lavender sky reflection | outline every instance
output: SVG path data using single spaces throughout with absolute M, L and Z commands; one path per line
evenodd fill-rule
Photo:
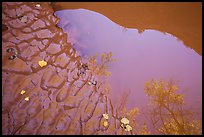
M 61 19 L 57 26 L 61 27 L 66 32 L 68 32 L 68 39 L 76 50 L 84 57 L 94 55 L 97 53 L 101 54 L 104 52 L 113 52 L 113 57 L 118 61 L 110 65 L 110 70 L 112 74 L 109 80 L 112 88 L 111 95 L 114 104 L 116 100 L 124 91 L 130 91 L 127 104 L 127 109 L 135 106 L 140 108 L 147 105 L 148 100 L 144 92 L 144 83 L 152 79 L 162 79 L 167 80 L 172 79 L 178 82 L 179 91 L 186 95 L 185 98 L 186 102 L 201 112 L 202 90 L 202 57 L 193 50 L 185 46 L 182 41 L 180 41 L 175 37 L 170 34 L 165 33 L 154 30 L 146 30 L 142 33 L 139 33 L 137 29 L 131 29 L 120 26 L 104 16 L 95 12 L 83 9 L 76 10 L 65 10 L 54 12 Z

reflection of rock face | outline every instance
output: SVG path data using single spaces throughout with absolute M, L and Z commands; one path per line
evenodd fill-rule
M 109 123 L 114 126 L 119 122 L 119 115 L 116 117 L 111 108 L 111 101 L 106 95 L 102 93 L 103 89 L 87 84 L 91 77 L 88 72 L 85 77 L 77 76 L 78 68 L 81 64 L 79 57 L 74 51 L 69 43 L 67 43 L 67 36 L 62 30 L 56 27 L 58 20 L 53 14 L 53 10 L 48 3 L 40 3 L 40 6 L 36 6 L 37 3 L 20 3 L 3 3 L 2 22 L 9 27 L 2 34 L 2 54 L 4 62 L 2 68 L 2 129 L 3 134 L 102 134 L 108 131 L 111 134 L 118 134 L 121 130 L 109 129 L 109 126 L 104 128 L 101 124 L 103 113 L 109 113 Z M 9 60 L 8 48 L 12 47 L 17 50 L 19 54 L 17 56 L 14 60 Z M 41 67 L 37 64 L 43 60 L 48 63 Z M 28 17 L 27 21 L 21 20 L 21 16 Z
M 97 53 L 101 54 L 104 52 L 112 52 L 114 57 L 117 61 L 111 64 L 110 70 L 112 74 L 110 81 L 112 89 L 111 94 L 112 92 L 113 98 L 124 91 L 131 91 L 127 105 L 129 107 L 138 106 L 145 106 L 147 103 L 147 98 L 143 90 L 145 82 L 153 78 L 158 79 L 162 78 L 167 80 L 171 78 L 175 80 L 180 80 L 180 89 L 189 88 L 189 92 L 185 93 L 188 104 L 197 106 L 197 110 L 201 111 L 201 103 L 202 83 L 201 85 L 202 77 L 201 65 L 202 57 L 192 50 L 188 48 L 180 41 L 175 37 L 170 34 L 152 30 L 146 30 L 142 32 L 139 32 L 135 29 L 124 28 L 120 26 L 101 14 L 89 10 L 81 9 L 76 10 L 63 10 L 55 12 L 60 19 L 59 26 L 62 27 L 60 24 L 68 21 L 78 34 L 75 40 L 71 32 L 69 36 L 76 42 L 79 48 L 82 44 L 86 50 L 78 48 L 81 52 L 89 56 L 94 55 Z M 63 28 L 68 34 L 70 29 Z M 186 77 L 191 77 L 191 79 L 187 79 Z M 87 32 L 91 33 L 88 36 Z
M 133 3 L 125 2 L 119 3 L 121 2 L 102 2 L 104 3 L 96 2 L 72 2 L 68 3 L 60 2 L 56 2 L 51 5 L 56 9 L 54 10 L 73 9 L 77 9 L 81 8 L 86 9 L 100 13 L 111 19 L 113 21 L 122 26 L 129 28 L 136 28 L 140 30 L 151 29 L 157 30 L 169 33 L 177 37 L 183 41 L 188 46 L 194 49 L 197 53 L 202 54 L 202 3 L 194 2 L 189 2 L 181 3 L 177 2 L 173 3 L 173 2 L 169 3 L 165 2 L 164 3 L 160 2 L 139 2 Z

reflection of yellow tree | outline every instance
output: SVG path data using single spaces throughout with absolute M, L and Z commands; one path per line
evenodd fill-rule
M 138 125 L 136 117 L 139 113 L 139 109 L 136 107 L 132 108 L 129 110 L 126 109 L 126 102 L 128 101 L 128 97 L 130 93 L 130 90 L 129 92 L 125 91 L 127 92 L 123 92 L 120 96 L 117 101 L 116 108 L 116 117 L 119 117 L 120 121 L 123 118 L 127 118 L 128 121 L 129 119 L 129 126 L 133 129 L 130 132 L 130 134 L 137 134 L 137 132 L 135 130 Z M 126 129 L 125 127 L 124 130 L 122 131 L 126 131 L 125 129 Z M 122 125 L 121 123 L 121 127 L 123 127 Z
M 151 134 L 147 127 L 147 125 L 145 123 L 141 126 L 140 127 L 138 130 L 138 133 L 136 134 L 141 135 L 150 135 Z
M 146 83 L 145 88 L 145 92 L 148 96 L 150 98 L 150 102 L 151 108 L 149 112 L 153 126 L 157 131 L 158 132 L 162 134 L 201 134 L 202 130 L 201 129 L 201 120 L 196 120 L 195 118 L 195 114 L 192 110 L 188 109 L 184 109 L 184 99 L 182 94 L 175 93 L 178 89 L 174 82 L 170 81 L 171 82 L 166 82 L 162 80 L 158 81 L 152 80 L 151 81 Z
M 108 67 L 108 63 L 109 64 L 116 61 L 115 59 L 112 59 L 112 52 L 107 53 L 105 52 L 100 56 L 97 54 L 93 56 L 91 56 L 88 60 L 88 67 L 90 71 L 91 69 L 90 78 L 91 79 L 93 80 L 97 79 L 99 80 L 95 82 L 99 83 L 96 85 L 98 85 L 98 89 L 100 88 L 104 94 L 109 95 L 110 87 L 109 83 L 101 77 L 105 77 L 106 80 L 106 77 L 111 75 L 111 74 L 108 70 L 107 72 Z M 100 57 L 100 62 L 97 62 L 97 58 Z
M 148 129 L 146 124 L 140 125 L 138 122 L 138 121 L 137 117 L 140 112 L 138 108 L 136 107 L 131 108 L 129 111 L 127 110 L 125 106 L 126 106 L 126 102 L 128 101 L 128 97 L 130 94 L 130 90 L 129 92 L 125 91 L 127 92 L 123 92 L 121 96 L 118 99 L 116 110 L 116 116 L 118 116 L 122 118 L 122 117 L 126 117 L 130 122 L 130 126 L 132 127 L 132 130 L 130 134 L 135 135 L 135 134 L 140 135 L 146 135 L 151 134 L 149 130 Z
M 89 63 L 90 65 L 89 67 L 95 75 L 102 76 L 102 75 L 109 76 L 111 75 L 111 73 L 107 71 L 108 67 L 107 64 L 114 62 L 115 62 L 115 59 L 112 59 L 112 52 L 106 53 L 106 52 L 101 55 L 101 60 L 100 65 L 98 62 L 97 64 L 97 59 L 98 55 L 91 56 L 89 59 Z

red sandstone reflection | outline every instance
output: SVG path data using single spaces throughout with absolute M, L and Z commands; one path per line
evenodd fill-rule
M 192 50 L 184 45 L 183 42 L 169 34 L 153 30 L 146 30 L 142 33 L 138 33 L 137 29 L 126 29 L 112 22 L 109 19 L 98 13 L 82 9 L 77 10 L 69 10 L 57 11 L 56 15 L 61 19 L 58 25 L 64 29 L 68 34 L 73 47 L 80 52 L 83 57 L 93 55 L 97 53 L 101 54 L 104 52 L 113 52 L 113 58 L 117 59 L 117 62 L 112 64 L 110 68 L 112 75 L 109 79 L 112 87 L 111 94 L 115 104 L 118 96 L 125 92 L 130 91 L 130 94 L 128 98 L 127 107 L 130 108 L 136 106 L 145 106 L 147 102 L 147 98 L 144 92 L 144 83 L 153 78 L 156 79 L 161 79 L 167 80 L 172 79 L 179 82 L 179 88 L 182 93 L 186 95 L 186 100 L 187 104 L 192 105 L 199 111 L 201 111 L 201 97 L 202 93 L 201 76 L 202 73 L 201 66 L 202 57 Z

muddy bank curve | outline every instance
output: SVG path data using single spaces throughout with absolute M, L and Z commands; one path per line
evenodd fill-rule
M 79 56 L 67 41 L 67 35 L 59 28 L 55 26 L 59 20 L 53 14 L 54 12 L 49 3 L 20 3 L 15 3 L 3 3 L 2 22 L 3 26 L 2 39 L 2 116 L 2 126 L 3 134 L 7 135 L 8 134 L 134 134 L 134 130 L 131 132 L 125 132 L 120 126 L 120 118 L 123 116 L 119 113 L 114 114 L 114 108 L 108 96 L 103 92 L 104 90 L 103 86 L 88 84 L 94 75 L 91 70 L 86 71 L 86 75 L 79 75 L 80 68 L 83 66 Z M 108 125 L 104 125 L 103 122 L 107 119 L 104 119 L 103 114 L 109 114 Z M 43 60 L 48 63 L 42 68 L 38 63 Z
M 184 44 L 196 51 L 200 55 L 202 55 L 202 2 L 71 2 L 67 3 L 61 2 L 53 2 L 52 5 L 55 11 L 59 10 L 68 9 L 77 9 L 81 8 L 91 10 L 102 14 L 110 19 L 114 22 L 122 26 L 129 28 L 136 28 L 140 30 L 151 29 L 169 33 L 177 37 L 184 42 Z

